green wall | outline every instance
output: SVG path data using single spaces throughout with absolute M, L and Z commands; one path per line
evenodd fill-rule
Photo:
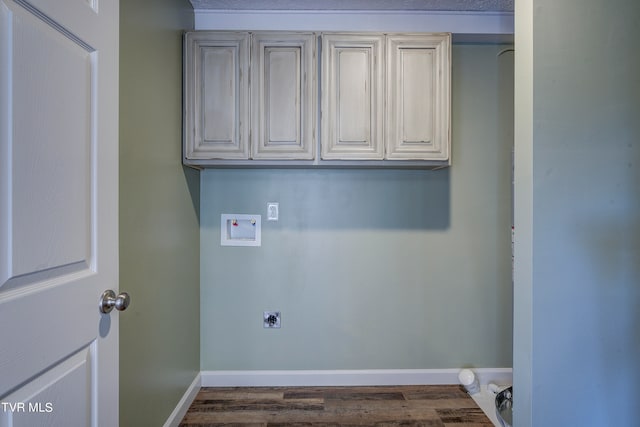
M 454 45 L 453 52 L 452 124 L 453 167 L 437 171 L 405 170 L 203 170 L 201 186 L 201 368 L 205 370 L 298 369 L 372 369 L 484 367 L 511 367 L 512 360 L 511 205 L 511 172 L 513 129 L 513 53 L 498 54 L 505 45 Z M 220 247 L 220 213 L 263 214 L 261 247 Z M 283 328 L 276 330 L 262 329 L 262 311 L 281 310 Z M 280 202 L 280 221 L 265 221 L 268 201 Z
M 621 0 L 613 3 L 602 0 L 520 0 L 516 1 L 517 99 L 516 125 L 523 138 L 516 138 L 516 237 L 514 375 L 514 426 L 639 426 L 637 404 L 640 400 L 640 309 L 640 47 L 640 4 L 635 0 Z
M 197 172 L 183 169 L 181 162 L 182 30 L 193 28 L 193 12 L 187 0 L 127 0 L 120 3 L 120 289 L 128 291 L 132 297 L 132 304 L 120 317 L 120 426 L 162 426 L 199 371 L 199 177 Z

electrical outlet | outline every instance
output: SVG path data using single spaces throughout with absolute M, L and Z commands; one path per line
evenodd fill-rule
M 281 313 L 278 311 L 264 311 L 263 314 L 263 328 L 281 328 Z

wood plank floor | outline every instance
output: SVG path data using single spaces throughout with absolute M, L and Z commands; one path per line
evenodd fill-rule
M 289 427 L 308 426 L 378 426 L 493 427 L 492 423 L 460 385 L 430 385 L 424 386 L 328 387 L 276 387 L 202 388 L 181 423 L 180 427 L 257 426 L 285 426 Z

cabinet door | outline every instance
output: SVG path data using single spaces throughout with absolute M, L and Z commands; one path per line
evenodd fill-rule
M 186 33 L 185 40 L 185 116 L 184 155 L 186 160 L 211 159 L 249 159 L 248 141 L 249 133 L 249 33 L 201 32 Z
M 251 106 L 252 112 L 251 145 L 252 159 L 311 159 L 315 158 L 316 74 L 315 35 L 310 33 L 253 33 L 252 38 L 251 71 Z
M 448 160 L 450 143 L 450 34 L 445 34 L 421 35 L 387 35 L 387 74 L 388 78 L 387 89 L 386 133 L 385 140 L 387 159 L 428 160 Z
M 322 159 L 382 159 L 384 146 L 382 140 L 384 96 L 384 66 L 383 68 L 384 50 L 384 35 L 325 34 L 322 39 Z

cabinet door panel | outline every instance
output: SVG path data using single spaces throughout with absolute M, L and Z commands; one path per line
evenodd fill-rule
M 371 88 L 369 52 L 365 50 L 349 49 L 337 49 L 337 71 L 338 75 L 337 84 L 336 114 L 338 143 L 353 144 L 361 144 L 365 146 L 370 145 L 371 115 L 371 105 L 369 100 Z
M 322 159 L 383 159 L 383 146 L 382 140 L 384 95 L 383 35 L 326 34 L 323 38 L 322 115 Z
M 185 35 L 185 147 L 184 154 L 186 159 L 249 159 L 248 137 L 249 131 L 249 83 L 248 79 L 249 59 L 249 33 L 240 33 L 196 32 Z
M 299 67 L 300 59 L 300 48 L 286 49 L 274 49 L 270 48 L 265 51 L 266 64 L 265 89 L 264 93 L 267 107 L 265 114 L 267 120 L 265 146 L 292 143 L 300 145 L 299 129 L 300 119 L 300 105 L 298 101 L 300 99 L 301 75 Z
M 201 144 L 205 145 L 224 144 L 232 144 L 235 133 L 235 109 L 229 107 L 234 104 L 236 80 L 234 62 L 235 53 L 233 48 L 225 47 L 210 47 L 202 49 L 203 65 L 203 71 L 202 75 L 203 85 L 201 89 L 203 112 L 202 140 Z
M 252 158 L 257 159 L 313 159 L 315 155 L 315 117 L 316 113 L 315 56 L 315 38 L 314 34 L 254 33 L 252 44 L 252 77 L 251 81 L 252 93 Z
M 401 120 L 399 124 L 402 135 L 402 142 L 408 144 L 433 144 L 433 117 L 435 110 L 432 100 L 434 90 L 433 55 L 430 49 L 406 49 L 400 52 L 401 58 L 401 91 L 398 109 Z
M 450 37 L 444 33 L 434 35 L 388 35 L 387 40 L 388 70 L 386 128 L 386 156 L 390 159 L 425 160 L 448 160 L 450 143 L 449 84 Z

